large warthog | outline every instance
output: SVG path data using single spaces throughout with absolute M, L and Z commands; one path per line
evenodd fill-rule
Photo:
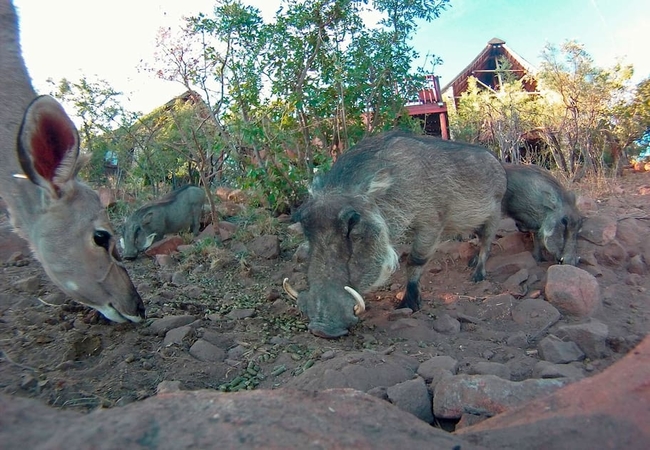
M 16 14 L 12 4 L 7 0 L 0 0 L 0 132 L 0 192 L 8 207 L 12 224 L 17 232 L 28 241 L 34 254 L 54 283 L 72 298 L 101 312 L 106 318 L 118 322 L 128 321 L 139 322 L 146 316 L 144 305 L 116 252 L 116 243 L 109 220 L 96 192 L 76 179 L 80 166 L 78 133 L 73 123 L 56 100 L 47 96 L 37 97 L 32 87 L 20 52 Z
M 123 257 L 127 259 L 135 259 L 138 253 L 147 249 L 155 242 L 163 238 L 165 234 L 175 233 L 189 228 L 195 236 L 199 233 L 203 205 L 206 199 L 203 189 L 196 186 L 188 185 L 173 191 L 154 202 L 148 204 L 135 211 L 124 223 L 122 243 L 123 251 Z
M 501 217 L 501 201 L 506 189 L 506 179 L 503 167 L 491 153 L 482 147 L 397 132 L 389 132 L 365 139 L 341 156 L 328 173 L 314 181 L 309 199 L 296 214 L 302 226 L 309 245 L 308 290 L 299 294 L 285 281 L 285 291 L 297 298 L 299 307 L 310 319 L 309 330 L 317 336 L 332 338 L 347 334 L 350 327 L 358 322 L 357 315 L 366 308 L 360 294 L 382 285 L 399 264 L 394 246 L 408 231 L 412 231 L 412 246 L 406 262 L 407 282 L 404 298 L 398 307 L 408 307 L 417 310 L 421 307 L 419 281 L 424 267 L 444 235 L 474 232 L 480 237 L 480 249 L 473 261 L 475 265 L 473 280 L 478 281 L 485 278 L 485 263 Z
M 546 169 L 531 165 L 503 164 L 507 174 L 507 190 L 503 200 L 503 213 L 513 219 L 521 232 L 533 232 L 534 249 L 533 253 L 536 261 L 542 261 L 542 245 L 554 257 L 556 262 L 563 264 L 577 265 L 579 261 L 577 253 L 577 241 L 584 219 L 577 208 L 575 193 L 566 190 Z

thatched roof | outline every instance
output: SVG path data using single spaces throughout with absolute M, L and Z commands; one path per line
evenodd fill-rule
M 506 45 L 504 41 L 498 38 L 493 38 L 488 42 L 486 46 L 471 63 L 460 72 L 452 81 L 442 88 L 443 97 L 452 97 L 457 100 L 463 92 L 467 90 L 467 81 L 470 76 L 474 76 L 478 80 L 480 85 L 497 91 L 499 89 L 501 80 L 500 74 L 503 74 L 503 68 L 498 66 L 500 60 L 504 59 L 508 61 L 510 66 L 507 72 L 512 74 L 518 79 L 522 79 L 524 76 L 529 75 L 524 81 L 524 87 L 527 91 L 532 92 L 536 90 L 536 81 L 534 77 L 535 70 L 533 66 Z

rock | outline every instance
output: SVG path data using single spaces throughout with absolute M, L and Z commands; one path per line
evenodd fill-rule
M 554 335 L 550 335 L 541 340 L 538 346 L 539 355 L 545 360 L 553 363 L 560 364 L 583 360 L 585 355 L 575 343 L 571 341 L 563 341 Z
M 539 361 L 535 366 L 533 374 L 535 378 L 564 378 L 579 379 L 584 377 L 583 371 L 575 366 L 567 364 L 556 364 L 546 361 Z
M 511 312 L 515 303 L 515 298 L 510 294 L 506 293 L 492 296 L 487 296 L 484 300 L 468 302 L 462 307 L 465 313 L 483 320 L 511 320 Z
M 552 305 L 548 302 L 541 299 L 529 299 L 523 300 L 512 309 L 512 317 L 514 322 L 522 326 L 528 334 L 535 336 L 541 334 L 557 322 L 561 316 L 560 312 Z
M 171 282 L 175 285 L 177 286 L 181 286 L 187 284 L 187 277 L 184 272 L 178 271 L 177 271 L 172 274 Z
M 456 334 L 460 332 L 461 325 L 459 321 L 448 314 L 440 314 L 433 322 L 433 329 L 438 332 L 444 334 Z
M 207 341 L 202 339 L 198 339 L 190 348 L 189 353 L 194 357 L 200 360 L 206 362 L 221 362 L 225 360 L 226 354 L 224 350 L 214 345 Z
M 309 258 L 309 247 L 307 242 L 306 241 L 302 243 L 301 243 L 296 250 L 292 258 L 292 261 L 297 264 L 300 263 L 307 262 Z
M 517 231 L 517 232 L 507 234 L 501 238 L 497 239 L 495 242 L 496 245 L 503 253 L 512 255 L 513 254 L 518 254 L 527 251 L 527 244 L 525 238 L 526 235 Z
M 511 380 L 511 371 L 506 365 L 494 362 L 484 361 L 480 361 L 470 365 L 467 370 L 467 373 L 471 375 L 494 375 L 506 380 Z
M 606 266 L 617 267 L 623 265 L 627 261 L 628 255 L 627 250 L 617 241 L 615 240 L 607 244 L 598 248 L 595 253 L 595 256 L 598 263 Z
M 549 267 L 547 274 L 547 278 L 545 288 L 545 295 L 548 301 L 564 314 L 581 317 L 590 316 L 601 305 L 600 290 L 597 280 L 589 273 L 577 267 L 566 265 L 554 265 Z
M 211 238 L 215 238 L 217 233 L 215 229 L 213 224 L 211 223 L 204 228 L 195 239 L 196 241 L 200 241 Z
M 529 272 L 527 268 L 523 268 L 514 274 L 507 278 L 504 282 L 504 288 L 512 292 L 517 292 L 521 289 L 521 284 L 529 279 Z
M 157 265 L 158 265 L 163 268 L 169 268 L 175 266 L 176 264 L 175 260 L 168 254 L 158 254 L 154 256 Z
M 280 253 L 280 245 L 278 236 L 274 235 L 264 235 L 256 238 L 248 243 L 248 248 L 252 253 L 261 258 L 270 259 L 277 259 Z
M 458 366 L 458 361 L 449 356 L 436 356 L 421 363 L 417 369 L 417 374 L 419 375 L 428 382 L 430 382 L 439 374 L 439 370 L 444 370 L 454 374 L 457 372 Z
M 336 357 L 329 360 L 320 362 L 299 376 L 287 382 L 286 387 L 313 390 L 322 390 L 337 387 L 349 387 L 365 392 L 374 387 L 385 386 L 392 386 L 398 383 L 412 379 L 418 366 L 417 360 L 407 357 L 393 354 L 387 355 L 382 355 L 370 352 L 358 352 Z
M 505 254 L 494 256 L 488 259 L 486 266 L 487 272 L 491 274 L 492 277 L 505 279 L 523 269 L 529 269 L 536 267 L 537 263 L 530 252 L 526 251 L 514 255 L 510 254 Z
M 234 309 L 227 314 L 226 317 L 233 320 L 238 320 L 255 316 L 256 312 L 257 311 L 253 308 L 245 308 L 241 309 Z
M 410 413 L 427 423 L 432 424 L 434 419 L 432 412 L 432 401 L 429 396 L 429 392 L 423 379 L 418 376 L 417 378 L 399 383 L 387 388 L 386 393 L 389 401 L 401 409 Z
M 630 260 L 627 269 L 629 273 L 633 274 L 637 274 L 641 276 L 646 275 L 647 271 L 647 267 L 641 255 L 634 255 Z
M 597 210 L 597 205 L 594 199 L 588 196 L 584 195 L 578 195 L 576 201 L 576 205 L 579 211 L 581 211 L 583 214 Z
M 13 283 L 13 287 L 18 290 L 24 292 L 28 294 L 37 294 L 40 288 L 40 277 L 36 275 L 23 278 Z
M 647 233 L 647 228 L 641 225 L 637 219 L 629 218 L 628 219 L 620 220 L 617 225 L 616 240 L 622 245 L 623 245 L 630 255 L 634 255 L 638 254 L 638 248 L 645 233 Z M 643 214 L 643 211 L 639 212 Z
M 542 397 L 473 426 L 457 431 L 456 436 L 469 439 L 473 443 L 489 448 L 537 450 L 556 448 L 614 450 L 625 448 L 631 450 L 646 450 L 650 441 L 650 417 L 648 410 L 650 399 L 650 337 L 646 337 L 642 343 L 627 355 L 603 372 L 564 387 L 548 396 Z
M 181 315 L 177 316 L 169 316 L 159 319 L 154 320 L 149 326 L 148 328 L 150 332 L 156 335 L 162 335 L 172 329 L 187 325 L 195 321 L 197 317 L 190 315 Z
M 614 240 L 617 232 L 617 221 L 615 217 L 603 215 L 597 215 L 587 218 L 584 222 L 580 233 L 580 237 L 588 241 L 600 246 L 606 245 Z
M 303 231 L 302 226 L 300 222 L 296 222 L 288 226 L 287 229 L 291 234 L 298 235 L 302 235 Z
M 426 322 L 413 318 L 403 318 L 391 322 L 388 331 L 390 335 L 405 339 L 421 342 L 435 342 L 440 338 L 440 334 Z
M 451 419 L 459 419 L 466 413 L 490 417 L 522 404 L 535 398 L 543 396 L 555 391 L 568 383 L 568 379 L 532 379 L 516 382 L 505 380 L 494 375 L 457 375 L 452 377 L 441 380 L 436 387 L 433 400 L 435 417 Z
M 233 238 L 236 233 L 238 229 L 237 225 L 230 222 L 224 221 L 220 221 L 218 225 L 218 230 L 219 236 L 222 242 L 228 241 Z
M 608 335 L 608 329 L 607 325 L 592 318 L 590 321 L 582 324 L 559 326 L 555 333 L 559 338 L 574 341 L 577 345 L 587 357 L 593 360 L 605 357 L 609 354 L 606 342 Z
M 164 255 L 169 255 L 177 252 L 178 246 L 183 245 L 183 239 L 179 236 L 170 236 L 163 239 L 154 243 L 144 252 L 147 256 Z
M 513 347 L 524 349 L 528 347 L 529 343 L 527 334 L 523 332 L 517 332 L 507 337 L 506 342 L 508 346 Z M 558 313 L 558 319 L 559 317 L 559 311 Z
M 0 441 L 6 449 L 88 448 L 90 442 L 96 450 L 130 448 L 185 449 L 208 448 L 232 449 L 339 448 L 424 448 L 478 450 L 477 446 L 418 420 L 388 402 L 351 389 L 337 389 L 320 392 L 311 392 L 288 389 L 241 391 L 235 394 L 216 392 L 212 390 L 168 392 L 128 404 L 121 408 L 101 409 L 88 413 L 51 408 L 36 400 L 0 395 L 0 410 L 5 418 L 11 418 L 11 426 L 0 427 Z
M 170 329 L 165 335 L 163 343 L 164 346 L 168 346 L 176 344 L 180 345 L 186 337 L 190 336 L 192 332 L 192 328 L 189 326 L 181 326 L 181 327 Z
M 392 310 L 388 312 L 388 314 L 387 318 L 389 321 L 393 321 L 412 316 L 413 312 L 414 311 L 410 308 L 400 308 L 398 309 Z
M 180 381 L 174 380 L 166 380 L 161 382 L 157 385 L 156 392 L 158 394 L 167 394 L 181 391 L 180 390 Z
M 29 255 L 31 251 L 28 242 L 15 233 L 9 223 L 0 224 L 0 261 L 6 261 L 10 258 L 12 258 L 14 254 L 19 253 L 23 255 Z

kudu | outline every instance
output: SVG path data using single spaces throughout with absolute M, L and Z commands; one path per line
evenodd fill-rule
M 109 220 L 96 192 L 75 178 L 80 167 L 78 131 L 58 102 L 47 96 L 35 96 L 20 50 L 16 11 L 9 0 L 0 0 L 0 109 L 0 194 L 7 204 L 12 224 L 16 232 L 28 241 L 33 252 L 52 281 L 73 299 L 97 310 L 107 318 L 116 322 L 140 322 L 145 316 L 144 305 L 116 252 L 116 243 Z

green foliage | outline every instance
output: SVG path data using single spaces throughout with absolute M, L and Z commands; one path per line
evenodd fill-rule
M 632 67 L 618 64 L 608 70 L 595 66 L 590 55 L 576 41 L 567 41 L 560 48 L 549 44 L 543 51 L 541 68 L 535 76 L 538 82 L 538 93 L 526 93 L 520 83 L 507 78 L 507 66 L 501 61 L 503 84 L 497 92 L 482 89 L 470 78 L 468 91 L 460 97 L 458 109 L 450 112 L 450 128 L 455 139 L 487 144 L 503 159 L 518 161 L 531 137 L 542 142 L 535 150 L 543 152 L 536 157 L 552 162 L 568 176 L 578 178 L 588 172 L 600 172 L 613 168 L 619 171 L 627 158 L 627 152 L 636 150 L 634 142 L 642 136 L 650 124 L 650 85 L 647 81 L 632 89 L 629 83 L 632 73 Z
M 447 5 L 447 0 L 417 2 L 403 1 L 376 1 L 372 5 L 382 18 L 377 27 L 368 27 L 360 17 L 369 2 L 354 0 L 333 0 L 285 1 L 272 22 L 264 23 L 258 9 L 244 5 L 238 0 L 217 1 L 213 15 L 204 14 L 189 19 L 182 35 L 175 41 L 168 35 L 162 35 L 157 73 L 167 79 L 174 79 L 200 93 L 211 110 L 218 134 L 211 150 L 219 154 L 224 166 L 216 178 L 221 182 L 249 189 L 257 203 L 277 212 L 287 211 L 303 197 L 315 169 L 328 166 L 333 158 L 368 133 L 391 127 L 403 113 L 403 105 L 419 88 L 418 77 L 410 74 L 411 61 L 417 56 L 408 42 L 417 28 L 416 20 L 434 20 Z

